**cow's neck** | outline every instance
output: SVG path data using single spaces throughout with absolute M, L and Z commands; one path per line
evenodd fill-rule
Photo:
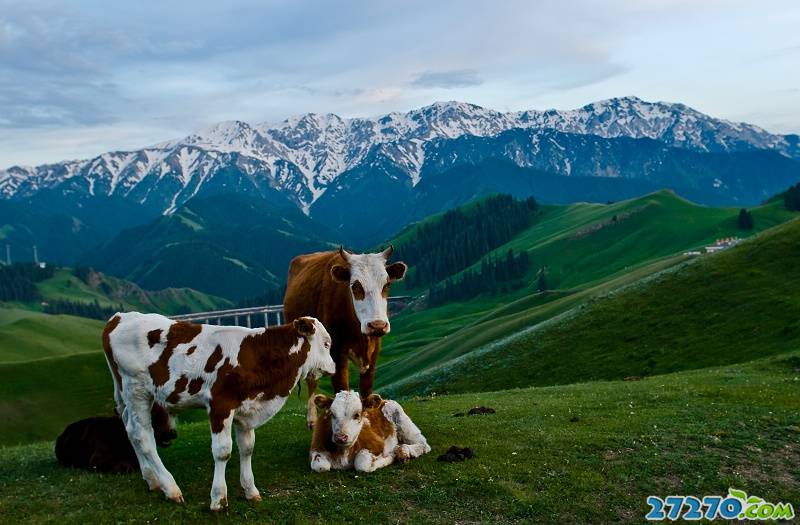
M 250 336 L 244 340 L 238 357 L 239 368 L 250 371 L 248 379 L 252 387 L 262 389 L 272 397 L 276 395 L 287 395 L 300 379 L 301 372 L 309 356 L 310 350 L 310 345 L 305 337 L 299 336 L 291 325 L 285 325 L 265 330 L 263 333 Z

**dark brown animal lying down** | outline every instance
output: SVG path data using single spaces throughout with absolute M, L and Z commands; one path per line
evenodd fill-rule
M 119 417 L 93 417 L 75 422 L 67 426 L 56 442 L 55 451 L 57 459 L 62 465 L 70 467 L 102 472 L 126 473 L 139 472 L 139 464 L 134 451 L 130 443 L 123 423 Z

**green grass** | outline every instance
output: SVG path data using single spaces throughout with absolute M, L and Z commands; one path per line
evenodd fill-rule
M 797 248 L 800 244 L 800 219 L 796 219 L 721 253 L 701 257 L 627 289 L 584 303 L 567 318 L 537 326 L 541 319 L 532 319 L 531 329 L 520 333 L 509 331 L 506 340 L 495 340 L 457 362 L 420 373 L 390 387 L 395 394 L 489 390 L 519 386 L 562 384 L 599 379 L 618 379 L 631 375 L 649 375 L 743 361 L 800 348 L 800 267 L 797 262 Z M 475 350 L 477 334 L 469 340 Z M 397 360 L 387 367 L 398 366 L 403 361 Z
M 302 403 L 294 399 L 275 419 L 259 429 L 253 469 L 265 501 L 252 505 L 239 498 L 236 453 L 228 467 L 230 509 L 219 516 L 207 512 L 212 471 L 208 424 L 181 425 L 175 445 L 159 452 L 181 487 L 188 503 L 180 507 L 164 500 L 160 494 L 150 493 L 138 475 L 98 475 L 62 468 L 54 462 L 52 442 L 0 449 L 0 514 L 5 522 L 46 523 L 248 523 L 641 523 L 646 512 L 645 498 L 651 494 L 724 494 L 731 485 L 771 501 L 800 501 L 798 397 L 800 393 L 800 356 L 797 352 L 748 364 L 679 373 L 632 382 L 604 382 L 414 399 L 403 404 L 433 446 L 433 453 L 403 465 L 393 465 L 368 475 L 351 472 L 312 473 L 308 466 L 309 433 L 305 430 Z M 478 457 L 463 463 L 439 464 L 434 458 L 453 443 L 473 447 Z M 479 404 L 497 408 L 495 415 L 455 417 L 451 415 Z
M 0 314 L 0 366 L 5 363 L 31 360 L 55 356 L 86 352 L 99 349 L 103 322 L 85 318 L 63 315 L 50 315 L 28 310 L 2 308 Z

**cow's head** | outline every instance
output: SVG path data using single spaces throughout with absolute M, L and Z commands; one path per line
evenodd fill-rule
M 330 353 L 331 343 L 332 339 L 325 327 L 320 321 L 312 317 L 301 317 L 293 321 L 293 326 L 299 337 L 305 338 L 310 346 L 310 350 L 302 369 L 302 377 L 311 376 L 317 378 L 323 374 L 334 374 L 336 370 L 335 364 Z
M 352 391 L 339 391 L 333 399 L 323 395 L 315 395 L 314 402 L 318 408 L 328 410 L 331 417 L 332 442 L 337 445 L 348 448 L 354 444 L 360 434 L 365 418 L 364 411 L 367 409 L 380 407 L 383 402 L 382 398 L 376 394 L 372 394 L 362 401 L 358 394 Z
M 334 280 L 349 286 L 353 305 L 362 333 L 369 336 L 380 337 L 390 332 L 387 302 L 391 282 L 402 279 L 406 272 L 407 266 L 404 262 L 387 263 L 393 252 L 393 246 L 389 247 L 381 253 L 354 254 L 340 248 L 339 252 L 345 264 L 337 264 L 331 267 L 331 274 Z

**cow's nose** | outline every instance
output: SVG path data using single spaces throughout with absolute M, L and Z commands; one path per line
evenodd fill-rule
M 336 433 L 338 434 L 334 434 L 334 441 L 337 443 L 342 444 L 347 442 L 349 437 L 345 434 L 341 433 Z
M 381 320 L 375 320 L 368 323 L 367 322 L 367 326 L 371 333 L 375 335 L 382 335 L 386 333 L 388 326 L 388 322 Z

